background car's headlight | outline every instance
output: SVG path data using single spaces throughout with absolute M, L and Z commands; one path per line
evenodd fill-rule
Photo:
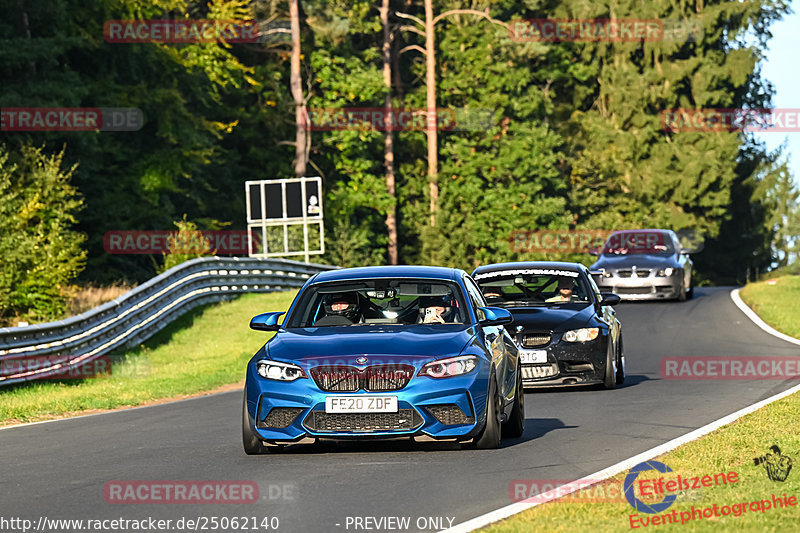
M 299 378 L 305 378 L 306 376 L 303 370 L 298 366 L 291 364 L 268 360 L 260 360 L 257 364 L 257 372 L 263 377 L 268 379 L 284 381 L 293 381 Z
M 476 368 L 478 364 L 478 357 L 471 355 L 467 355 L 437 360 L 424 365 L 418 375 L 436 378 L 443 378 L 456 376 L 465 374 L 470 372 Z
M 662 269 L 658 270 L 657 275 L 659 277 L 668 277 L 672 275 L 674 271 L 673 267 L 669 267 Z
M 607 269 L 602 269 L 602 277 L 604 278 L 608 278 L 612 277 L 612 273 L 606 270 Z
M 599 328 L 584 328 L 580 329 L 566 331 L 563 336 L 563 340 L 570 342 L 585 342 L 593 340 L 597 338 L 599 334 Z

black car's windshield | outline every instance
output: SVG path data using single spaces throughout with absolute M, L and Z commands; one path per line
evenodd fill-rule
M 584 304 L 589 303 L 589 289 L 579 272 L 564 270 L 533 269 L 479 273 L 475 277 L 489 306 L 506 307 L 545 306 L 571 304 Z
M 670 255 L 675 253 L 673 242 L 669 234 L 665 232 L 651 231 L 631 231 L 627 232 L 620 232 L 612 234 L 608 239 L 605 244 L 602 251 L 602 255 L 620 255 L 639 254 L 662 255 Z
M 304 293 L 290 317 L 287 327 L 294 328 L 368 325 L 465 324 L 465 313 L 460 289 L 455 283 L 436 280 L 398 279 L 370 279 L 325 283 L 310 286 Z

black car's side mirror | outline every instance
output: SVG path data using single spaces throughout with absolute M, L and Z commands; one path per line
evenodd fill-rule
M 508 310 L 496 307 L 479 307 L 478 309 L 484 313 L 484 319 L 479 321 L 479 325 L 483 327 L 504 325 L 513 322 L 513 316 Z
M 601 293 L 601 298 L 600 305 L 604 305 L 613 306 L 617 305 L 621 299 L 619 295 L 612 293 Z
M 280 325 L 278 322 L 279 317 L 285 313 L 283 312 L 270 312 L 266 313 L 260 314 L 252 318 L 250 322 L 249 327 L 254 330 L 265 331 L 276 331 L 280 329 Z

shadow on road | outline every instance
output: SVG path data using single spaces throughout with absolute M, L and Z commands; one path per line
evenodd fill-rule
M 574 392 L 587 392 L 591 391 L 604 390 L 603 384 L 588 384 L 584 385 L 550 386 L 526 387 L 525 394 L 538 394 L 549 393 L 562 394 Z M 627 374 L 624 384 L 615 386 L 617 390 L 635 386 L 645 381 L 655 380 L 645 375 L 633 375 Z M 609 393 L 613 393 L 611 390 Z

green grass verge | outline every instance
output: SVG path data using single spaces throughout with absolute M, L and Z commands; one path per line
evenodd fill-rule
M 752 309 L 766 322 L 779 331 L 796 338 L 800 338 L 800 289 L 800 276 L 783 276 L 774 279 L 774 284 L 769 284 L 768 280 L 749 284 L 740 291 L 740 295 L 747 305 Z
M 784 482 L 769 480 L 764 466 L 755 466 L 752 459 L 770 452 L 769 447 L 775 444 L 796 463 L 800 462 L 800 395 L 794 394 L 769 405 L 695 441 L 686 444 L 657 458 L 674 470 L 664 478 L 670 480 L 678 474 L 685 478 L 735 471 L 738 475 L 738 482 L 679 493 L 677 499 L 661 516 L 676 511 L 677 523 L 652 524 L 631 528 L 631 516 L 652 517 L 660 515 L 639 513 L 620 496 L 613 501 L 587 502 L 587 498 L 621 495 L 626 472 L 613 477 L 599 486 L 593 486 L 578 494 L 535 507 L 482 530 L 491 533 L 602 531 L 746 531 L 771 532 L 798 531 L 800 522 L 800 466 L 795 467 Z M 774 285 L 768 285 L 766 281 L 750 284 L 740 292 L 744 301 L 772 326 L 791 336 L 800 338 L 800 277 L 780 277 Z M 770 509 L 765 512 L 748 510 L 737 517 L 732 513 L 727 516 L 697 519 L 680 524 L 681 512 L 699 508 L 740 504 L 784 495 L 797 497 L 798 506 Z M 655 503 L 663 497 L 648 497 L 640 494 L 635 483 L 634 491 L 643 501 Z M 654 479 L 663 475 L 651 471 L 640 474 L 639 479 Z
M 792 470 L 785 482 L 770 481 L 764 467 L 754 465 L 753 458 L 765 455 L 773 444 L 777 444 L 783 453 L 797 462 L 800 458 L 800 396 L 795 394 L 774 403 L 656 459 L 668 465 L 674 473 L 663 477 L 673 479 L 678 473 L 684 478 L 736 471 L 738 482 L 678 493 L 677 501 L 660 515 L 677 511 L 678 523 L 631 528 L 631 515 L 651 518 L 658 515 L 638 513 L 625 501 L 586 503 L 577 496 L 540 505 L 482 530 L 493 533 L 518 533 L 534 531 L 563 532 L 586 531 L 773 531 L 796 531 L 800 522 L 800 471 Z M 798 506 L 768 510 L 764 513 L 749 510 L 737 518 L 733 515 L 695 520 L 680 524 L 680 512 L 697 508 L 729 505 L 784 495 L 798 497 Z M 621 494 L 626 472 L 610 479 L 602 488 L 592 487 L 581 495 L 585 497 Z M 638 486 L 634 484 L 634 492 L 645 502 L 658 502 L 662 497 L 652 498 L 639 494 Z M 663 475 L 651 471 L 641 473 L 639 479 L 654 479 Z
M 198 308 L 178 319 L 141 346 L 123 353 L 111 355 L 112 371 L 110 375 L 91 379 L 32 382 L 0 388 L 0 425 L 39 420 L 87 411 L 112 409 L 124 406 L 134 406 L 163 399 L 194 395 L 243 381 L 245 364 L 269 337 L 268 333 L 249 330 L 249 319 L 261 312 L 287 310 L 294 296 L 294 291 L 263 294 L 248 294 L 231 301 Z

